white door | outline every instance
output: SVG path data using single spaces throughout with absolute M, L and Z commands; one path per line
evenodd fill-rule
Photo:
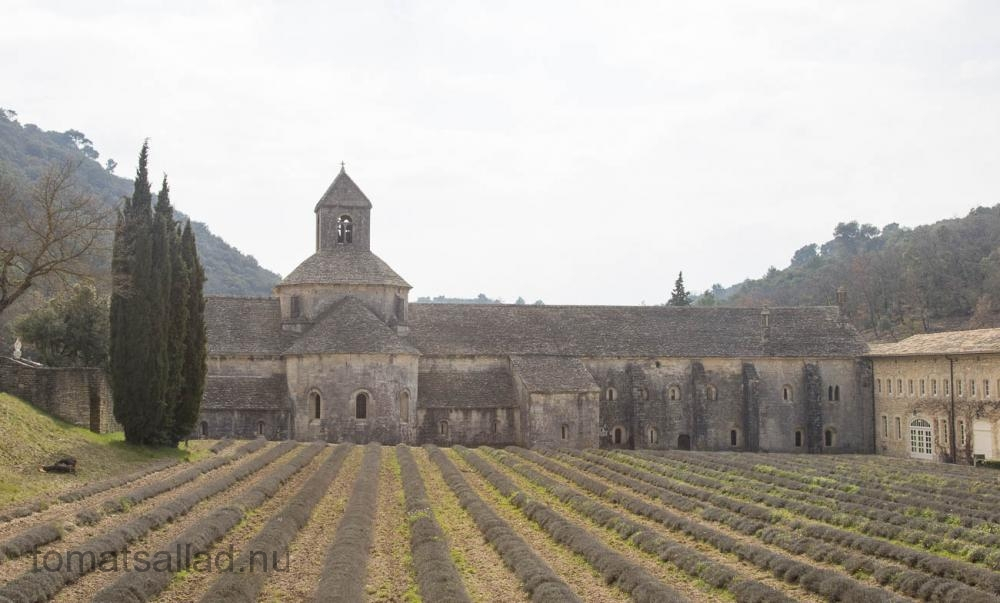
M 982 454 L 987 459 L 995 459 L 993 424 L 988 421 L 975 421 L 973 427 L 973 444 L 974 454 L 978 455 Z
M 914 419 L 910 425 L 910 454 L 911 458 L 929 459 L 933 458 L 932 432 L 930 423 L 922 419 Z

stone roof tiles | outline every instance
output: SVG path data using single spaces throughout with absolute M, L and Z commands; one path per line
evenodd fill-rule
M 425 355 L 537 355 L 591 357 L 766 357 L 845 357 L 862 355 L 867 352 L 867 346 L 852 326 L 841 323 L 838 307 L 770 308 L 770 336 L 766 344 L 762 342 L 761 308 L 696 307 L 533 306 L 513 305 L 411 304 L 408 321 L 411 343 Z
M 287 380 L 284 374 L 277 374 L 265 377 L 253 376 L 237 376 L 209 375 L 206 379 L 202 405 L 205 410 L 288 410 Z
M 206 296 L 205 319 L 209 355 L 281 355 L 289 343 L 291 335 L 282 330 L 280 307 L 278 298 L 255 298 Z
M 296 339 L 284 353 L 291 355 L 331 353 L 373 354 L 419 354 L 419 351 L 404 341 L 356 298 L 348 296 L 332 304 L 310 329 Z
M 372 204 L 366 196 L 352 179 L 346 173 L 343 167 L 316 205 L 316 210 L 324 206 L 372 208 Z
M 351 246 L 346 246 L 341 249 L 318 251 L 304 261 L 281 281 L 281 285 L 304 284 L 352 284 L 385 285 L 409 288 L 411 286 L 382 260 L 371 251 Z
M 551 356 L 511 356 L 511 364 L 515 375 L 521 379 L 529 392 L 542 393 L 565 392 L 596 391 L 600 389 L 595 382 L 591 374 L 579 359 L 571 357 Z
M 1000 353 L 1000 328 L 955 331 L 923 334 L 915 335 L 895 343 L 871 344 L 868 355 L 874 357 L 908 356 L 925 355 L 948 355 L 990 353 Z
M 432 370 L 419 372 L 418 377 L 420 403 L 422 407 L 491 408 L 517 406 L 512 376 L 506 369 L 499 368 L 482 371 L 444 371 Z

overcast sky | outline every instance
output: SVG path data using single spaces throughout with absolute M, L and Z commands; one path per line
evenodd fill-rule
M 948 1 L 850 2 L 447 2 L 48 2 L 4 1 L 0 56 L 5 57 L 0 105 L 49 130 L 83 130 L 103 156 L 119 161 L 118 174 L 131 177 L 142 138 L 150 137 L 152 173 L 169 173 L 175 205 L 272 270 L 285 275 L 314 250 L 313 207 L 345 160 L 349 173 L 374 203 L 372 248 L 414 286 L 411 299 L 423 295 L 473 296 L 480 292 L 512 302 L 518 295 L 551 303 L 662 304 L 681 269 L 693 291 L 762 275 L 770 265 L 784 267 L 797 247 L 829 239 L 837 221 L 915 224 L 966 214 L 973 206 L 1000 203 L 1000 3 Z

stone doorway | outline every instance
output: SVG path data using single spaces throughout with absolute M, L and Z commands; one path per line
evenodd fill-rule
M 679 434 L 677 441 L 677 450 L 691 450 L 691 446 L 690 435 L 686 434 Z

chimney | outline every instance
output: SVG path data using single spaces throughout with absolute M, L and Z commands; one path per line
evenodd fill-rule
M 839 313 L 838 321 L 840 326 L 843 327 L 846 325 L 847 319 L 846 307 L 847 299 L 847 292 L 846 287 L 842 286 L 838 288 L 836 296 Z
M 769 342 L 771 332 L 770 315 L 770 311 L 767 306 L 764 306 L 760 314 L 761 336 L 761 341 L 764 345 Z

